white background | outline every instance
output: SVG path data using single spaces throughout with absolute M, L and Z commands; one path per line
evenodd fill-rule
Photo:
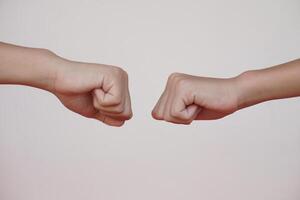
M 300 58 L 300 0 L 294 0 L 192 0 L 179 1 L 169 0 L 153 0 L 149 1 L 127 0 L 95 0 L 91 1 L 69 0 L 0 0 L 0 41 L 8 42 L 20 45 L 47 48 L 66 58 L 83 61 L 119 65 L 129 72 L 134 118 L 121 128 L 108 127 L 96 121 L 84 118 L 65 109 L 54 96 L 42 90 L 19 86 L 0 86 L 0 200 L 7 200 L 175 200 L 300 200 L 300 103 L 298 98 L 268 102 L 238 112 L 224 119 L 215 121 L 196 122 L 189 126 L 174 125 L 152 120 L 150 113 L 164 87 L 169 74 L 176 71 L 195 75 L 219 77 L 231 77 L 249 69 L 257 69 Z

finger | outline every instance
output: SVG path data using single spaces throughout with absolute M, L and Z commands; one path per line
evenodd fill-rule
M 188 93 L 187 90 L 186 86 L 181 83 L 183 83 L 178 75 L 174 74 L 170 81 L 171 83 L 170 91 L 164 112 L 164 119 L 169 122 L 185 124 L 189 124 L 193 121 L 200 111 L 200 107 L 198 105 L 194 104 L 194 97 L 192 93 Z
M 95 108 L 99 110 L 103 111 L 107 113 L 112 113 L 119 114 L 123 112 L 124 110 L 124 97 L 120 97 L 121 99 L 119 103 L 120 104 L 113 104 L 108 106 L 107 104 L 103 104 L 103 91 L 100 89 L 96 89 L 92 91 L 93 97 L 93 103 Z
M 116 68 L 116 73 L 110 73 L 113 78 L 107 78 L 111 76 L 105 76 L 103 80 L 102 91 L 103 92 L 100 97 L 99 101 L 100 106 L 105 107 L 117 106 L 118 105 L 122 103 L 124 95 L 125 88 L 127 87 L 128 80 L 128 76 L 126 72 L 120 68 Z
M 93 92 L 98 99 L 98 102 L 101 107 L 111 107 L 119 105 L 122 101 L 122 95 L 123 97 L 121 90 L 123 89 L 116 87 L 113 86 L 107 90 L 103 89 L 105 88 L 99 89 L 94 89 Z
M 124 115 L 129 118 L 128 119 L 128 120 L 132 118 L 133 115 L 131 103 L 131 97 L 130 99 L 129 89 L 127 92 L 127 95 L 125 97 L 125 108 L 123 114 Z M 128 88 L 128 86 L 126 87 Z
M 174 118 L 173 118 L 171 114 L 172 105 L 176 94 L 178 91 L 176 89 L 176 77 L 173 75 L 171 75 L 168 80 L 168 87 L 167 85 L 168 94 L 166 102 L 164 107 L 163 116 L 164 120 L 175 123 L 179 123 L 181 122 Z
M 99 102 L 99 98 L 102 98 L 96 95 L 99 93 L 96 91 L 95 92 L 93 96 L 94 96 L 94 106 L 103 114 L 107 116 L 111 117 L 115 119 L 122 120 L 127 120 L 131 118 L 132 116 L 131 101 L 130 97 L 128 84 L 128 80 L 127 76 L 126 76 L 123 82 L 124 83 L 123 86 L 124 89 L 122 89 L 124 94 L 122 97 L 122 103 L 116 106 L 101 106 Z
M 97 113 L 96 114 L 94 118 L 98 120 L 103 122 L 104 123 L 108 125 L 113 126 L 119 127 L 123 125 L 125 122 L 124 120 L 120 120 L 109 117 L 104 115 L 99 112 Z
M 168 93 L 165 88 L 165 90 L 162 94 L 157 103 L 152 111 L 152 113 L 151 113 L 153 118 L 159 120 L 163 120 L 164 107 L 166 103 L 168 97 Z
M 98 111 L 100 112 L 105 115 L 106 115 L 115 119 L 122 120 L 127 120 L 131 119 L 133 114 L 132 113 L 131 102 L 129 94 L 129 92 L 126 92 L 124 107 L 123 112 L 119 113 L 115 113 L 109 112 L 102 110 Z
M 153 110 L 152 113 L 153 118 L 160 120 L 164 120 L 168 109 L 169 109 L 168 104 L 169 99 L 172 91 L 172 88 L 175 84 L 175 80 L 177 76 L 177 73 L 172 73 L 168 78 L 165 89 L 156 105 Z
M 198 114 L 201 110 L 201 108 L 199 108 L 199 107 L 195 105 L 193 105 L 189 106 L 186 110 L 190 110 L 186 112 L 195 113 L 190 115 L 192 116 L 186 119 L 185 119 L 179 118 L 181 119 L 172 116 L 165 119 L 168 122 L 178 124 L 182 124 L 187 125 L 191 124 L 196 117 L 197 117 L 197 112 Z
M 201 109 L 198 105 L 194 104 L 188 105 L 186 105 L 182 102 L 184 101 L 179 99 L 174 102 L 172 107 L 171 110 L 171 115 L 172 117 L 182 121 L 185 122 L 191 123 L 198 115 L 200 113 Z
M 123 114 L 124 115 L 128 117 L 128 119 L 131 119 L 133 115 L 131 103 L 131 101 L 129 89 L 129 82 L 127 77 L 126 80 L 126 86 L 125 99 L 125 103 L 124 107 L 125 106 Z
M 201 109 L 198 105 L 194 104 L 194 102 L 193 98 L 189 98 L 184 92 L 180 91 L 179 91 L 174 95 L 173 100 L 173 102 L 171 107 L 170 114 L 172 117 L 183 121 L 183 122 L 187 122 L 191 123 L 197 116 L 201 110 Z

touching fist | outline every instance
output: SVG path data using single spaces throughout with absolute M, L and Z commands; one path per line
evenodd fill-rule
M 209 120 L 222 118 L 234 112 L 238 109 L 238 100 L 236 82 L 236 78 L 227 79 L 223 79 L 200 77 L 177 73 L 174 73 L 169 76 L 166 87 L 164 91 L 152 112 L 152 116 L 157 119 L 179 124 L 189 124 L 194 120 Z
M 112 126 L 119 126 L 123 125 L 125 121 L 130 119 L 132 115 L 131 103 L 128 86 L 128 76 L 125 71 L 118 67 L 106 65 L 86 63 L 75 62 L 59 58 L 57 63 L 59 67 L 57 71 L 54 83 L 53 92 L 67 108 L 79 114 L 89 118 L 94 118 Z

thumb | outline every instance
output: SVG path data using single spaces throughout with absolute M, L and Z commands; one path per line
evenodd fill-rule
M 199 106 L 195 104 L 192 104 L 186 107 L 186 111 L 184 111 L 188 114 L 186 114 L 188 118 L 192 120 L 196 119 L 196 118 L 202 110 L 203 109 Z
M 100 107 L 101 106 L 105 106 L 103 107 L 110 106 L 115 106 L 121 103 L 121 98 L 120 94 L 116 93 L 116 94 L 111 93 L 111 91 L 107 91 L 106 93 L 103 89 L 94 89 L 93 91 L 93 95 L 96 99 Z
M 198 115 L 201 111 L 201 107 L 195 104 L 186 104 L 184 100 L 185 99 L 179 98 L 181 99 L 175 98 L 173 102 L 173 104 L 171 108 L 171 116 L 182 121 L 186 122 L 190 122 L 194 120 Z

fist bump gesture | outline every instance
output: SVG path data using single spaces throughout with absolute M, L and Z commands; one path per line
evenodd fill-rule
M 122 126 L 124 122 L 132 117 L 131 101 L 128 86 L 128 75 L 124 70 L 118 67 L 98 64 L 77 62 L 68 60 L 60 57 L 48 50 L 22 47 L 0 42 L 0 84 L 17 84 L 30 86 L 46 90 L 54 94 L 62 103 L 66 107 L 72 111 L 89 118 L 94 118 L 108 125 L 115 126 Z M 156 119 L 179 124 L 189 124 L 194 120 L 209 120 L 222 118 L 242 108 L 273 99 L 277 99 L 300 96 L 300 59 L 269 68 L 258 70 L 247 71 L 236 77 L 226 79 L 201 77 L 178 73 L 173 73 L 169 77 L 164 91 L 154 108 L 151 115 Z
M 181 124 L 189 124 L 194 120 L 203 120 L 218 119 L 234 112 L 238 109 L 237 98 L 235 91 L 235 79 L 220 79 L 199 77 L 178 73 L 174 73 L 169 76 L 166 87 L 164 91 L 152 112 L 152 116 L 156 119 Z

